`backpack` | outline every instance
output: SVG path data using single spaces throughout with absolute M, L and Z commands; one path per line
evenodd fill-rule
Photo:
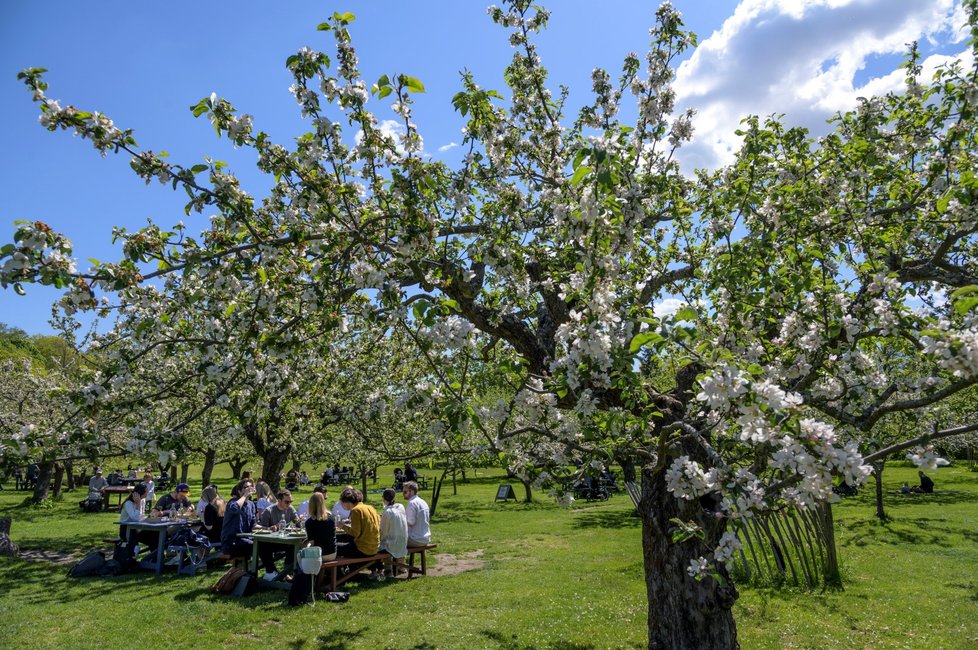
M 215 593 L 231 594 L 242 577 L 250 575 L 246 570 L 235 567 L 231 567 L 211 586 L 211 591 Z
M 115 542 L 112 559 L 109 563 L 114 562 L 119 568 L 112 574 L 125 573 L 131 571 L 136 563 L 130 545 L 125 540 L 119 540 Z
M 314 578 L 307 574 L 302 572 L 300 568 L 296 567 L 296 571 L 294 575 L 288 597 L 288 605 L 295 606 L 306 604 L 310 602 L 313 588 L 312 582 Z
M 211 541 L 205 536 L 190 528 L 183 528 L 173 535 L 168 543 L 171 546 L 185 546 L 191 548 L 207 548 Z
M 93 551 L 87 555 L 69 570 L 68 576 L 76 578 L 96 576 L 101 574 L 106 564 L 105 554 L 101 551 Z

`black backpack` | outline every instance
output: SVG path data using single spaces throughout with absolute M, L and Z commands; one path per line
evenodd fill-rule
M 309 575 L 304 573 L 297 566 L 288 596 L 288 605 L 295 606 L 306 604 L 310 602 L 312 594 L 313 585 L 312 585 L 314 578 Z
M 86 556 L 69 570 L 68 576 L 76 578 L 102 575 L 106 562 L 105 554 L 101 551 L 93 551 Z

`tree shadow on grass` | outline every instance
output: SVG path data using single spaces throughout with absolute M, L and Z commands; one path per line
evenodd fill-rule
M 364 636 L 366 629 L 364 628 L 353 631 L 335 631 L 332 637 L 324 634 L 317 637 L 316 641 L 319 645 L 317 646 L 318 650 L 347 650 L 350 643 Z M 298 648 L 304 647 L 301 645 L 294 646 Z M 301 641 L 296 643 L 301 644 Z
M 632 529 L 641 527 L 641 521 L 633 510 L 589 510 L 577 513 L 573 524 L 574 528 L 585 530 L 590 529 L 610 528 L 621 529 Z
M 898 520 L 893 519 L 883 522 L 876 519 L 846 522 L 846 526 L 850 532 L 848 538 L 840 546 L 866 546 L 872 544 L 901 545 L 913 544 L 918 545 L 929 545 L 944 548 L 951 548 L 956 545 L 949 540 L 949 536 L 958 535 L 971 539 L 978 538 L 978 534 L 966 528 L 949 526 L 945 520 L 925 517 Z

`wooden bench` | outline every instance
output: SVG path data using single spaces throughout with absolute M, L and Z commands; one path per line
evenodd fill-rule
M 332 560 L 324 561 L 317 580 L 317 589 L 323 590 L 328 573 L 330 591 L 337 591 L 337 587 L 352 578 L 368 565 L 390 559 L 390 555 L 385 551 L 369 557 L 347 558 L 342 557 Z M 402 561 L 394 563 L 397 568 L 406 570 L 408 578 L 418 575 L 427 575 L 426 551 L 436 548 L 437 544 L 429 544 L 424 546 L 409 547 L 407 562 Z M 337 575 L 340 567 L 351 567 L 350 572 L 345 575 Z M 414 567 L 415 555 L 420 555 L 420 567 Z

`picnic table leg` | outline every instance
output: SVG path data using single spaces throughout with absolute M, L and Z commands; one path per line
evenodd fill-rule
M 161 575 L 163 567 L 165 551 L 165 545 L 167 533 L 167 528 L 161 528 L 158 534 L 158 545 L 156 553 L 156 564 L 155 571 L 157 575 Z
M 252 544 L 253 548 L 252 552 L 251 569 L 248 567 L 245 568 L 250 572 L 253 573 L 256 578 L 258 573 L 258 540 L 254 538 Z
M 422 549 L 421 554 L 421 574 L 425 577 L 427 573 L 426 568 L 426 551 Z

